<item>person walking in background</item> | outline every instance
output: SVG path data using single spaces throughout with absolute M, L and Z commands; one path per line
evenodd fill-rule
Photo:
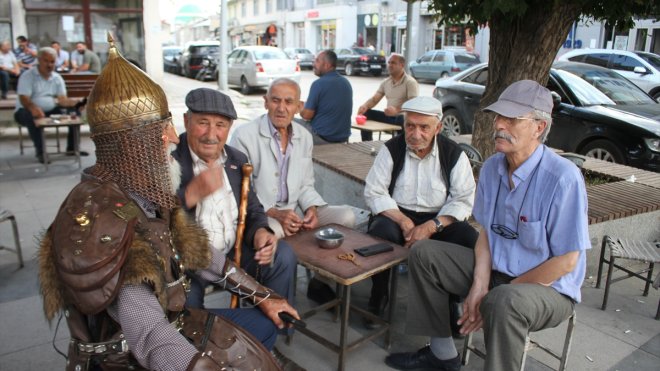
M 333 50 L 324 50 L 315 57 L 313 71 L 319 78 L 312 83 L 309 95 L 300 116 L 304 119 L 312 122 L 304 125 L 313 135 L 313 141 L 315 145 L 346 142 L 351 135 L 351 120 L 353 92 L 350 82 L 344 77 L 339 75 L 336 71 L 337 56 Z
M 370 120 L 403 126 L 403 117 L 401 114 L 401 107 L 403 103 L 418 96 L 419 92 L 418 84 L 416 80 L 405 73 L 406 60 L 401 54 L 392 54 L 389 59 L 387 65 L 389 76 L 380 85 L 376 93 L 362 105 L 358 108 L 357 115 L 364 115 Z M 387 106 L 384 111 L 376 110 L 373 109 L 380 101 L 384 96 L 387 102 Z M 373 133 L 368 131 L 361 131 L 362 141 L 369 141 L 373 140 Z
M 5 41 L 0 44 L 0 75 L 1 99 L 7 99 L 7 95 L 10 87 L 10 81 L 12 77 L 17 77 L 20 73 L 20 68 L 17 60 L 14 54 L 11 50 L 11 45 L 9 41 Z

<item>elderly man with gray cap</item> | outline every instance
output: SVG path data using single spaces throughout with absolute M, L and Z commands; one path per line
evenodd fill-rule
M 431 97 L 420 96 L 404 102 L 401 109 L 404 114 L 404 134 L 391 139 L 381 148 L 367 177 L 364 193 L 367 204 L 374 216 L 370 221 L 368 233 L 375 236 L 409 247 L 415 242 L 429 238 L 461 245 L 469 252 L 476 242 L 478 232 L 466 222 L 472 210 L 476 186 L 468 158 L 455 142 L 440 134 L 442 126 L 441 120 L 442 106 L 439 101 Z M 373 284 L 367 310 L 381 316 L 388 301 L 389 270 L 372 276 Z M 370 328 L 376 327 L 373 322 L 365 319 L 365 325 Z
M 575 304 L 580 301 L 580 289 L 586 269 L 585 252 L 590 246 L 587 225 L 587 197 L 583 178 L 577 167 L 542 144 L 550 131 L 553 103 L 550 91 L 532 80 L 522 80 L 514 83 L 504 90 L 497 101 L 484 109 L 495 114 L 493 125 L 496 153 L 485 162 L 480 173 L 473 215 L 481 227 L 474 253 L 454 244 L 434 241 L 422 241 L 414 245 L 409 258 L 411 277 L 407 329 L 411 334 L 431 336 L 430 345 L 416 352 L 392 354 L 384 361 L 396 369 L 434 368 L 444 370 L 460 370 L 460 359 L 451 337 L 449 314 L 445 310 L 450 295 L 465 296 L 464 313 L 459 322 L 463 335 L 483 328 L 487 355 L 484 370 L 511 370 L 520 368 L 526 337 L 529 332 L 557 326 L 571 315 Z
M 230 98 L 217 90 L 200 88 L 189 92 L 185 100 L 188 110 L 184 115 L 186 133 L 181 134 L 179 143 L 172 155 L 181 165 L 181 185 L 177 192 L 183 206 L 208 233 L 211 245 L 233 259 L 235 252 L 233 248 L 236 241 L 242 177 L 242 165 L 248 162 L 247 155 L 226 144 L 233 121 L 238 117 Z M 297 259 L 290 245 L 283 241 L 279 241 L 269 226 L 265 212 L 254 191 L 250 189 L 247 200 L 245 228 L 241 258 L 241 267 L 260 282 L 293 303 L 293 280 Z M 203 307 L 204 287 L 210 283 L 194 278 L 187 303 L 191 307 Z

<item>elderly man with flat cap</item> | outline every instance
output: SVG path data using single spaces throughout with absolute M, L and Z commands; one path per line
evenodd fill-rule
M 404 103 L 401 109 L 404 114 L 404 134 L 391 139 L 381 148 L 367 177 L 364 194 L 366 202 L 374 216 L 370 222 L 368 233 L 408 247 L 417 241 L 429 238 L 454 243 L 470 249 L 476 244 L 477 232 L 466 221 L 471 213 L 474 199 L 475 185 L 469 160 L 456 143 L 441 134 L 442 103 L 431 97 L 416 97 Z M 382 315 L 388 300 L 389 270 L 372 276 L 373 283 L 368 308 L 373 314 Z M 370 321 L 365 319 L 365 325 L 370 328 L 376 326 Z
M 242 174 L 242 165 L 248 162 L 247 155 L 226 144 L 231 125 L 237 117 L 233 104 L 228 96 L 216 90 L 205 88 L 199 88 L 189 92 L 185 100 L 188 110 L 184 115 L 185 132 L 180 137 L 180 142 L 172 155 L 181 165 L 181 185 L 177 192 L 183 206 L 208 233 L 211 245 L 233 259 L 237 228 Z M 269 226 L 266 214 L 254 191 L 250 189 L 247 200 L 246 222 L 240 266 L 265 286 L 293 302 L 293 280 L 297 260 L 290 245 L 283 241 L 279 241 Z M 191 290 L 188 296 L 188 306 L 203 307 L 204 287 L 209 283 L 200 279 L 193 279 Z
M 483 328 L 486 348 L 485 370 L 520 370 L 526 337 L 529 332 L 555 327 L 571 315 L 575 304 L 580 301 L 580 289 L 585 273 L 585 250 L 590 247 L 587 225 L 587 198 L 583 177 L 576 166 L 556 154 L 543 144 L 550 130 L 553 105 L 550 91 L 530 79 L 513 83 L 502 93 L 497 101 L 484 110 L 496 114 L 493 124 L 496 153 L 485 162 L 480 173 L 473 215 L 481 227 L 474 253 L 454 244 L 435 241 L 420 241 L 413 246 L 409 259 L 411 277 L 407 324 L 409 334 L 431 336 L 430 345 L 416 352 L 392 354 L 384 361 L 395 369 L 431 368 L 445 370 L 460 370 L 460 359 L 451 337 L 449 315 L 445 309 L 450 295 L 465 296 L 464 313 L 459 322 L 463 335 Z

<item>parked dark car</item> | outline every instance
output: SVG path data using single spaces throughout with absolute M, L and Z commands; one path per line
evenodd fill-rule
M 284 51 L 290 58 L 297 60 L 299 64 L 301 69 L 309 69 L 309 70 L 313 69 L 314 59 L 315 61 L 315 56 L 312 52 L 307 49 L 303 48 L 285 48 Z
M 418 80 L 435 80 L 452 76 L 473 66 L 480 63 L 479 56 L 464 50 L 443 49 L 441 50 L 432 50 L 427 52 L 416 60 L 410 63 L 409 67 L 411 75 Z
M 180 74 L 180 70 L 179 59 L 181 55 L 182 51 L 182 47 L 178 46 L 168 46 L 163 48 L 163 55 L 164 71 L 176 74 Z
M 606 68 L 574 62 L 558 62 L 553 65 L 547 87 L 560 96 L 561 100 L 552 113 L 553 124 L 546 143 L 551 147 L 592 157 L 654 171 L 660 171 L 660 105 L 634 84 L 617 73 Z M 443 124 L 450 134 L 472 133 L 472 123 L 487 81 L 488 65 L 481 64 L 451 78 L 438 80 L 434 92 L 434 97 L 442 102 L 444 111 Z
M 380 76 L 386 68 L 386 61 L 385 57 L 378 54 L 374 51 L 368 48 L 356 47 L 349 48 L 335 49 L 335 53 L 337 54 L 337 71 L 343 72 L 348 76 L 352 76 L 356 74 L 370 74 L 374 76 Z
M 202 67 L 202 63 L 205 58 L 210 56 L 214 58 L 218 58 L 220 51 L 220 43 L 217 41 L 199 41 L 195 42 L 190 42 L 185 45 L 179 62 L 181 73 L 186 76 L 191 78 L 195 78 L 198 72 Z

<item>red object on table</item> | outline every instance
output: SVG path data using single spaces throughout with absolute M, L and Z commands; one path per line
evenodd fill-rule
M 358 125 L 364 125 L 367 120 L 367 117 L 363 115 L 357 115 L 356 117 L 356 121 Z

